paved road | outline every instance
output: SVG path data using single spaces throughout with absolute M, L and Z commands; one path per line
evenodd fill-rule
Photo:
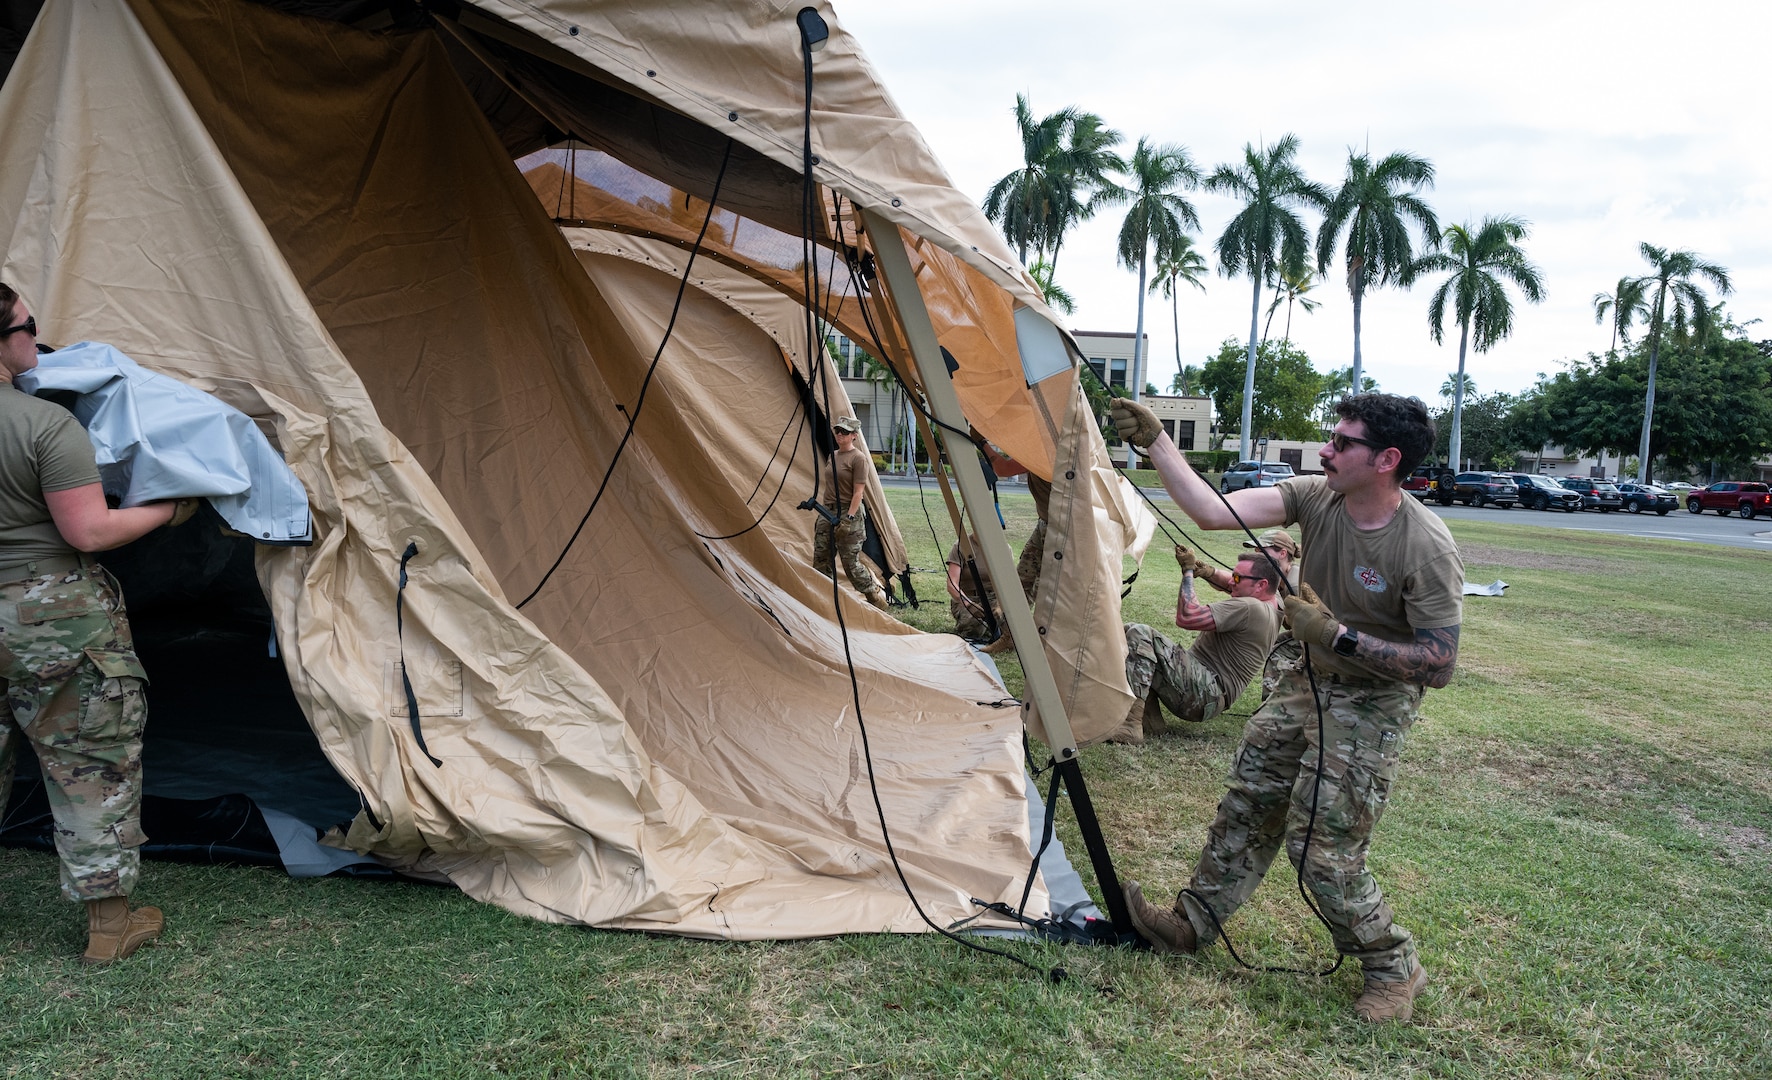
M 1681 508 L 1663 516 L 1646 513 L 1633 515 L 1619 511 L 1603 514 L 1591 510 L 1570 514 L 1517 509 L 1505 510 L 1493 508 L 1472 509 L 1459 505 L 1444 508 L 1429 502 L 1430 508 L 1448 520 L 1494 520 L 1553 529 L 1606 532 L 1646 538 L 1683 541 L 1772 551 L 1772 518 L 1761 517 L 1751 521 L 1732 516 L 1725 518 L 1712 513 L 1694 515 Z
M 1633 515 L 1620 511 L 1603 514 L 1589 510 L 1570 514 L 1517 509 L 1470 508 L 1459 505 L 1444 507 L 1428 502 L 1429 508 L 1448 520 L 1498 521 L 1553 530 L 1596 531 L 1646 538 L 1710 544 L 1760 550 L 1772 550 L 1772 518 L 1763 517 L 1748 521 L 1735 516 L 1721 517 L 1712 512 L 1696 516 L 1681 508 L 1663 516 L 1647 513 Z M 889 487 L 915 487 L 914 481 L 882 474 L 882 481 Z M 1167 508 L 1170 504 L 1166 493 L 1158 489 L 1146 489 L 1149 495 Z M 1002 486 L 1005 493 L 1026 490 L 1020 485 L 1008 481 Z M 932 498 L 935 490 L 932 480 L 925 482 Z

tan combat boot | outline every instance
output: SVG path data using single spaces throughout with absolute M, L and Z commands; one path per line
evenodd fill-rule
M 1132 924 L 1158 954 L 1193 953 L 1197 951 L 1197 937 L 1190 919 L 1181 911 L 1174 909 L 1159 909 L 1147 901 L 1138 882 L 1126 881 L 1124 888 L 1124 894 Z
M 1355 1003 L 1355 1012 L 1363 1020 L 1375 1023 L 1392 1021 L 1402 1023 L 1411 1019 L 1414 1000 L 1424 991 L 1428 981 L 1425 969 L 1417 962 L 1409 978 L 1403 981 L 1377 981 L 1371 972 L 1366 973 L 1364 990 Z
M 108 964 L 128 957 L 142 945 L 159 937 L 164 927 L 163 915 L 157 907 L 144 907 L 131 910 L 126 897 L 111 897 L 86 902 L 89 939 L 87 948 L 81 958 L 82 962 L 89 965 Z

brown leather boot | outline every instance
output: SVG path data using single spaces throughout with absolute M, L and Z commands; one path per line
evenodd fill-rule
M 87 901 L 89 943 L 80 960 L 89 965 L 108 964 L 128 957 L 142 945 L 159 937 L 164 927 L 163 915 L 157 907 L 144 907 L 131 910 L 126 897 L 109 897 L 103 899 Z
M 1428 981 L 1425 969 L 1417 962 L 1409 978 L 1403 981 L 1377 981 L 1369 971 L 1365 977 L 1364 991 L 1354 1005 L 1356 1015 L 1368 1022 L 1407 1022 L 1412 1016 L 1413 1001 L 1423 992 Z
M 1124 895 L 1133 925 L 1158 954 L 1197 952 L 1197 936 L 1190 919 L 1182 912 L 1173 908 L 1168 910 L 1157 908 L 1146 899 L 1138 882 L 1128 880 L 1124 886 Z

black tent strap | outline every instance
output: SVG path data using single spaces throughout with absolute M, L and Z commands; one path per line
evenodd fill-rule
M 404 592 L 409 582 L 408 563 L 420 552 L 416 541 L 410 541 L 402 554 L 400 564 L 396 604 L 397 637 L 401 678 L 411 729 L 419 748 L 434 766 L 441 768 L 442 762 L 429 751 L 422 730 L 419 710 L 404 654 L 403 631 L 403 606 Z

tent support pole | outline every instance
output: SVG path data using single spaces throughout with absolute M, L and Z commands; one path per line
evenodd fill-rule
M 1015 561 L 993 503 L 976 447 L 963 433 L 969 429 L 897 225 L 864 207 L 861 212 L 881 274 L 897 312 L 932 415 L 940 423 L 939 434 L 979 541 L 978 550 L 993 582 L 1023 669 L 1027 690 L 1053 743 L 1054 766 L 1060 770 L 1086 844 L 1108 914 L 1117 930 L 1131 931 L 1124 897 L 1078 765 L 1076 741 L 1032 612 L 1019 588 Z

